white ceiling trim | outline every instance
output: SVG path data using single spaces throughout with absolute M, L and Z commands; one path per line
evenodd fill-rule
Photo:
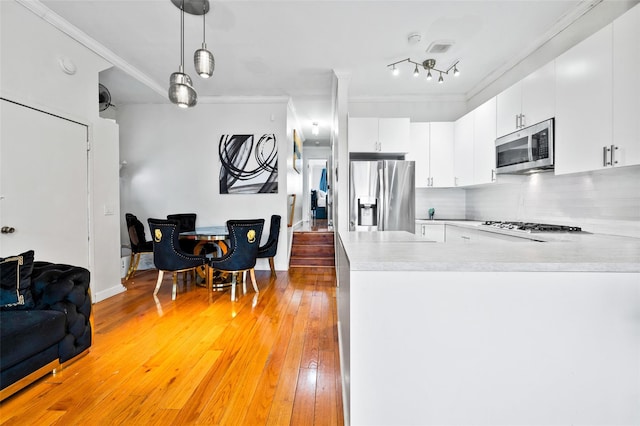
M 198 98 L 198 103 L 205 104 L 258 104 L 281 103 L 285 104 L 290 101 L 290 97 L 282 96 L 203 96 Z
M 490 73 L 467 93 L 466 98 L 468 100 L 472 98 L 496 81 L 505 74 L 530 56 L 579 19 L 585 14 L 602 2 L 604 0 L 592 0 L 588 1 L 582 1 L 574 8 L 559 19 L 547 32 L 532 42 L 528 48 L 524 49 L 517 55 L 510 59 Z
M 15 1 L 23 6 L 39 17 L 106 60 L 163 97 L 167 97 L 168 88 L 161 85 L 141 71 L 110 50 L 54 12 L 43 4 L 38 0 L 17 0 Z
M 392 96 L 359 96 L 349 97 L 348 102 L 351 103 L 383 103 L 387 102 L 400 103 L 431 102 L 467 102 L 467 99 L 465 95 L 447 94 L 441 95 L 408 95 L 400 96 L 396 95 Z

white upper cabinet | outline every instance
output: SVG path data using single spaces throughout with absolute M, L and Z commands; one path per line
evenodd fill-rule
M 476 184 L 490 183 L 495 181 L 495 174 L 496 162 L 495 151 L 496 129 L 496 98 L 494 97 L 474 110 L 474 144 L 473 183 Z
M 454 122 L 430 122 L 430 163 L 431 187 L 450 187 L 454 186 Z
M 455 122 L 454 140 L 454 174 L 455 178 L 454 182 L 455 186 L 464 186 L 473 184 L 474 174 L 474 110 L 459 119 Z
M 556 83 L 555 158 L 555 174 L 562 174 L 595 170 L 605 168 L 611 153 L 606 151 L 612 144 L 612 51 L 613 25 L 610 24 L 561 55 L 556 60 Z
M 547 64 L 504 91 L 497 96 L 497 133 L 498 137 L 514 132 L 519 129 L 530 126 L 553 117 L 555 113 L 555 65 L 553 61 Z
M 430 145 L 430 124 L 425 122 L 411 122 L 410 128 L 411 149 L 404 159 L 415 162 L 415 187 L 426 187 L 430 186 L 430 155 L 429 151 Z
M 410 123 L 409 118 L 361 118 L 349 118 L 348 123 L 348 138 L 349 152 L 359 152 L 400 153 L 405 153 L 409 151 L 411 146 L 410 133 Z
M 613 166 L 635 165 L 640 164 L 640 4 L 636 6 L 613 22 L 613 145 L 614 153 Z
M 350 152 L 377 152 L 378 142 L 378 118 L 348 118 L 348 143 Z
M 415 187 L 450 187 L 454 185 L 453 170 L 454 158 L 453 149 L 453 133 L 454 125 L 450 122 L 435 122 L 431 123 L 421 122 L 410 123 L 412 148 L 404 159 L 415 161 Z

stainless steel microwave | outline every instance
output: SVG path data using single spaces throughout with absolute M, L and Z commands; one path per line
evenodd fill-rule
M 501 137 L 496 140 L 496 170 L 498 174 L 520 174 L 553 169 L 554 165 L 554 118 L 550 119 Z

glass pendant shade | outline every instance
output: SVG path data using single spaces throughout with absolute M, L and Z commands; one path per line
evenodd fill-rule
M 168 92 L 170 101 L 182 108 L 186 108 L 195 106 L 197 102 L 197 94 L 193 88 L 191 78 L 183 72 L 182 65 L 179 71 L 171 74 L 170 79 L 170 84 Z
M 207 78 L 211 77 L 215 68 L 215 61 L 212 53 L 206 49 L 206 44 L 202 43 L 202 48 L 195 51 L 194 56 L 194 63 L 196 71 L 202 78 Z

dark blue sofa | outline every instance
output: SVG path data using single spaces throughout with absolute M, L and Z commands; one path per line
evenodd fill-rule
M 90 273 L 84 268 L 68 265 L 34 261 L 29 291 L 33 300 L 30 307 L 1 308 L 0 313 L 0 400 L 4 399 L 41 377 L 88 350 L 92 342 L 91 315 L 92 304 L 89 291 Z

